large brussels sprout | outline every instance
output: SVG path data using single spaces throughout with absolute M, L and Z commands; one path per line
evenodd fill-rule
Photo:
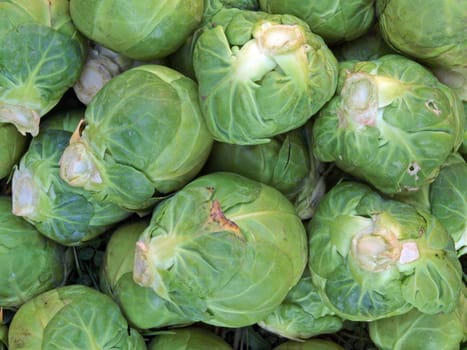
M 367 181 L 384 193 L 397 193 L 417 190 L 422 186 L 433 181 L 442 165 L 450 154 L 460 147 L 464 126 L 461 101 L 451 89 L 441 83 L 427 70 L 419 64 L 407 58 L 397 55 L 387 55 L 373 61 L 351 62 L 342 63 L 340 71 L 340 80 L 336 96 L 321 110 L 313 128 L 313 137 L 316 156 L 322 161 L 334 161 L 342 170 Z
M 150 287 L 162 297 L 192 311 L 201 320 L 209 324 L 231 327 L 241 327 L 259 322 L 277 307 L 300 278 L 305 266 L 307 249 L 305 229 L 292 204 L 278 191 L 271 187 L 232 173 L 213 173 L 198 178 L 156 207 L 149 226 L 143 233 L 137 243 L 134 272 L 134 280 L 141 285 Z
M 158 296 L 152 288 L 139 286 L 133 279 L 133 271 L 136 243 L 141 234 L 148 225 L 148 221 L 144 220 L 140 220 L 132 222 L 126 223 L 118 227 L 112 234 L 105 251 L 104 260 L 101 269 L 100 284 L 103 291 L 108 294 L 119 304 L 122 311 L 129 323 L 133 326 L 141 330 L 160 328 L 165 326 L 189 324 L 194 321 L 177 305 Z
M 138 332 L 129 328 L 117 305 L 108 296 L 88 287 L 81 285 L 70 285 L 51 290 L 37 296 L 21 306 L 13 317 L 9 330 L 9 350 L 43 349 L 52 350 L 114 349 L 129 350 L 145 350 L 146 346 L 142 337 Z
M 189 327 L 187 328 L 173 329 L 157 336 L 152 340 L 148 347 L 148 350 L 203 350 L 207 349 L 226 350 L 232 350 L 232 347 L 221 338 L 208 329 L 197 327 Z
M 445 79 L 446 84 L 453 80 L 453 88 L 459 88 L 464 99 L 467 98 L 467 67 L 466 63 L 467 49 L 466 31 L 467 5 L 467 0 L 416 0 L 412 1 L 398 0 L 376 0 L 377 13 L 382 34 L 388 44 L 403 54 L 408 55 L 431 66 L 440 68 L 446 72 L 440 72 L 441 76 L 447 74 L 459 77 L 457 78 L 449 77 Z
M 78 78 L 85 59 L 85 46 L 70 18 L 68 0 L 8 0 L 0 2 L 0 107 L 0 122 L 13 123 L 21 134 L 29 133 L 34 136 L 38 134 L 40 118 L 56 105 L 63 95 L 74 83 Z
M 157 196 L 167 194 L 183 186 L 198 173 L 208 156 L 212 145 L 212 140 L 200 112 L 196 84 L 190 79 L 172 69 L 157 65 L 143 65 L 129 70 L 115 77 L 104 86 L 93 99 L 86 109 L 84 124 L 79 125 L 70 141 L 70 145 L 64 151 L 60 161 L 60 176 L 69 184 L 95 193 L 104 201 L 117 204 L 121 207 L 135 210 L 146 208 L 155 202 Z
M 467 155 L 467 102 L 463 102 L 464 115 L 465 121 L 464 129 L 463 138 L 462 144 L 459 150 L 459 152 L 463 154 L 463 155 Z
M 343 323 L 342 319 L 335 315 L 333 311 L 328 308 L 323 301 L 316 287 L 312 284 L 312 279 L 307 269 L 299 282 L 291 289 L 282 303 L 269 315 L 265 319 L 258 323 L 261 327 L 271 332 L 290 339 L 299 340 L 307 339 L 320 334 L 333 333 L 339 331 L 342 327 Z
M 258 11 L 249 11 L 237 9 L 225 9 L 218 12 L 212 17 L 195 44 L 193 62 L 194 69 L 199 85 L 199 91 L 202 110 L 208 126 L 215 139 L 222 142 L 240 144 L 256 144 L 269 142 L 269 138 L 301 126 L 331 98 L 335 90 L 337 78 L 337 61 L 322 39 L 310 31 L 306 23 L 291 15 L 273 15 Z
M 164 57 L 175 51 L 184 41 L 199 25 L 203 14 L 203 0 L 169 0 L 159 1 L 153 0 L 149 1 L 103 0 L 70 0 L 70 7 L 71 16 L 78 29 L 88 38 L 128 57 L 141 60 L 146 60 Z
M 350 41 L 362 35 L 370 28 L 374 21 L 375 13 L 374 4 L 375 0 L 341 0 L 323 1 L 301 0 L 259 0 L 261 9 L 271 13 L 294 15 L 304 20 L 310 27 L 313 32 L 319 35 L 328 43 L 333 43 L 341 41 Z
M 314 157 L 311 146 L 311 124 L 307 123 L 304 127 L 276 136 L 267 143 L 256 145 L 239 145 L 215 142 L 206 166 L 206 171 L 227 171 L 237 173 L 276 188 L 284 194 L 294 205 L 301 219 L 309 219 L 312 215 L 317 204 L 326 189 L 322 175 L 323 171 L 323 165 Z
M 43 234 L 49 238 L 61 244 L 71 246 L 80 245 L 106 231 L 111 225 L 123 220 L 131 214 L 113 203 L 105 203 L 91 193 L 79 187 L 73 187 L 60 178 L 59 169 L 59 160 L 64 150 L 68 145 L 72 133 L 67 131 L 49 129 L 51 130 L 42 130 L 40 134 L 32 140 L 29 148 L 22 158 L 18 167 L 14 172 L 12 180 L 12 191 L 13 213 L 18 216 L 22 216 L 36 227 Z
M 461 297 L 455 310 L 451 312 L 447 313 L 442 312 L 434 315 L 426 314 L 414 309 L 405 314 L 370 322 L 369 329 L 369 333 L 372 340 L 381 350 L 401 350 L 412 349 L 435 350 L 459 350 L 462 341 L 467 339 L 467 301 L 465 296 L 461 293 Z
M 309 264 L 313 280 L 328 307 L 343 318 L 356 321 L 369 321 L 402 314 L 415 308 L 422 312 L 431 314 L 454 311 L 461 291 L 462 275 L 460 263 L 457 258 L 453 240 L 438 220 L 427 211 L 405 203 L 383 197 L 368 186 L 354 182 L 341 182 L 330 190 L 321 200 L 308 228 L 309 238 Z
M 18 161 L 25 151 L 26 151 L 28 142 L 29 141 L 27 137 L 20 134 L 14 125 L 7 123 L 0 123 L 0 179 L 7 177 L 10 173 L 13 167 Z
M 343 348 L 334 342 L 320 339 L 311 339 L 304 342 L 288 341 L 274 348 L 274 350 L 344 350 Z
M 14 309 L 38 294 L 61 285 L 66 281 L 71 268 L 71 254 L 69 250 L 54 243 L 42 235 L 30 224 L 23 219 L 12 215 L 11 198 L 4 196 L 0 196 L 0 310 L 3 308 Z

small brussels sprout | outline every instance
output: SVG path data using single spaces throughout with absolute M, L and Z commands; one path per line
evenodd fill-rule
M 344 348 L 333 342 L 325 340 L 317 339 L 312 339 L 302 342 L 292 341 L 288 341 L 274 348 L 274 350 L 344 350 Z
M 455 310 L 448 313 L 441 312 L 434 315 L 426 314 L 414 309 L 405 314 L 370 322 L 369 327 L 369 333 L 372 340 L 381 350 L 401 350 L 412 349 L 435 350 L 459 350 L 462 341 L 467 339 L 467 324 L 466 320 L 467 310 L 467 301 L 465 295 L 461 294 L 459 302 Z
M 328 43 L 334 43 L 342 41 L 350 41 L 366 33 L 374 22 L 375 14 L 374 4 L 375 0 L 340 0 L 326 1 L 280 0 L 259 0 L 261 10 L 271 13 L 280 14 L 289 14 L 294 15 L 304 20 L 310 27 L 311 31 L 319 35 Z
M 307 250 L 305 229 L 292 204 L 278 191 L 271 187 L 232 173 L 213 173 L 196 179 L 175 194 L 158 205 L 154 210 L 150 224 L 137 242 L 134 272 L 134 280 L 141 285 L 150 287 L 162 297 L 192 311 L 198 319 L 209 324 L 230 327 L 243 327 L 261 321 L 279 305 L 293 286 L 299 281 L 305 267 Z
M 158 65 L 143 65 L 131 69 L 115 77 L 102 88 L 86 108 L 84 123 L 78 126 L 60 160 L 60 176 L 71 186 L 80 187 L 92 192 L 107 203 L 113 203 L 123 208 L 134 210 L 144 209 L 155 203 L 160 196 L 165 195 L 182 187 L 198 173 L 208 156 L 212 145 L 212 139 L 200 112 L 196 84 L 190 79 L 172 69 Z
M 452 237 L 455 243 L 455 247 L 459 257 L 467 253 L 467 164 L 463 158 L 458 154 L 452 154 L 442 167 L 434 182 L 425 186 L 420 190 L 411 195 L 398 197 L 400 200 L 415 205 L 421 206 L 432 213 L 441 223 Z
M 113 233 L 107 245 L 101 270 L 100 282 L 102 290 L 113 298 L 119 305 L 125 317 L 132 326 L 141 330 L 161 328 L 167 326 L 188 324 L 194 321 L 182 312 L 184 310 L 175 304 L 160 297 L 150 288 L 139 286 L 133 279 L 133 273 L 134 259 L 136 243 L 141 234 L 148 225 L 147 220 L 139 220 L 120 225 Z
M 73 187 L 60 178 L 59 169 L 59 160 L 64 150 L 67 146 L 72 133 L 65 130 L 44 130 L 32 140 L 29 148 L 22 158 L 18 167 L 14 172 L 12 180 L 12 209 L 14 214 L 23 217 L 37 228 L 43 234 L 49 238 L 61 244 L 71 246 L 81 245 L 104 232 L 112 225 L 128 217 L 131 213 L 111 203 L 104 203 L 91 193 L 81 188 Z
M 7 123 L 0 123 L 0 179 L 7 177 L 10 173 L 13 167 L 19 160 L 26 150 L 29 141 L 27 137 L 19 133 L 14 125 Z
M 36 295 L 61 285 L 66 281 L 71 268 L 71 252 L 64 247 L 54 243 L 42 235 L 30 224 L 23 219 L 12 214 L 11 199 L 5 196 L 0 196 L 0 308 L 15 309 Z
M 422 312 L 430 314 L 454 311 L 461 291 L 462 281 L 462 272 L 460 263 L 457 258 L 453 240 L 438 220 L 426 210 L 392 199 L 387 199 L 366 185 L 348 181 L 337 184 L 322 198 L 308 227 L 309 238 L 309 264 L 313 280 L 328 307 L 343 318 L 355 321 L 370 321 L 405 313 L 415 308 Z
M 207 349 L 226 350 L 232 350 L 232 347 L 220 337 L 215 334 L 211 331 L 207 329 L 199 327 L 189 327 L 187 328 L 173 329 L 156 336 L 150 343 L 147 350 L 203 350 Z
M 463 96 L 466 97 L 467 68 L 466 63 L 467 41 L 466 36 L 467 0 L 415 0 L 411 1 L 399 0 L 376 0 L 376 10 L 382 35 L 389 45 L 399 52 L 414 58 L 430 66 L 437 67 L 452 73 L 441 73 L 441 75 L 447 74 L 457 76 L 455 79 L 449 78 L 445 79 L 445 83 L 453 82 L 453 88 L 459 88 L 458 80 L 463 86 Z
M 85 44 L 71 20 L 69 13 L 69 0 L 56 0 L 52 1 L 42 0 L 18 0 L 14 1 L 1 1 L 0 10 L 3 19 L 0 24 L 0 92 L 0 123 L 13 123 L 21 134 L 29 133 L 34 136 L 38 135 L 40 118 L 55 106 L 64 94 L 77 81 L 85 59 Z
M 206 166 L 206 171 L 212 172 L 217 171 L 224 171 L 233 172 L 274 187 L 283 193 L 294 205 L 298 214 L 303 220 L 308 219 L 313 215 L 314 209 L 325 190 L 324 180 L 322 176 L 323 166 L 314 156 L 311 147 L 311 124 L 307 123 L 304 127 L 273 137 L 270 142 L 257 145 L 239 145 L 215 142 Z
M 297 340 L 304 340 L 320 334 L 333 333 L 339 331 L 342 327 L 343 323 L 342 319 L 335 315 L 324 303 L 317 289 L 312 283 L 312 279 L 307 269 L 299 282 L 291 289 L 282 303 L 269 315 L 265 319 L 258 323 L 261 327 L 271 332 L 290 339 Z
M 112 50 L 134 59 L 147 60 L 164 57 L 174 52 L 184 41 L 200 24 L 203 12 L 203 0 L 140 1 L 110 0 L 70 0 L 70 11 L 73 21 L 79 30 L 88 38 Z
M 63 350 L 104 349 L 145 350 L 146 346 L 142 337 L 138 332 L 129 328 L 127 322 L 119 310 L 118 305 L 113 302 L 111 298 L 91 288 L 81 285 L 70 285 L 54 289 L 39 295 L 21 306 L 13 317 L 9 331 L 9 350 L 32 349 Z
M 313 126 L 313 138 L 315 154 L 323 162 L 333 162 L 343 170 L 370 183 L 382 192 L 390 194 L 417 190 L 422 186 L 433 181 L 448 156 L 459 148 L 464 130 L 464 120 L 461 101 L 452 90 L 437 80 L 429 71 L 419 64 L 407 58 L 397 55 L 387 55 L 373 61 L 351 62 L 342 63 L 340 71 L 340 80 L 336 95 L 320 112 Z
M 199 86 L 200 101 L 204 117 L 211 132 L 215 139 L 222 142 L 238 144 L 256 144 L 268 142 L 271 137 L 296 128 L 302 125 L 332 97 L 337 83 L 337 61 L 322 39 L 310 31 L 306 23 L 292 15 L 273 15 L 258 11 L 249 11 L 231 8 L 219 11 L 211 19 L 197 39 L 194 50 L 193 63 L 195 73 Z

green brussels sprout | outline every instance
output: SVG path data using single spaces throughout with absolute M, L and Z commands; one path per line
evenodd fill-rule
M 442 167 L 434 182 L 425 186 L 420 190 L 408 196 L 400 196 L 398 199 L 411 204 L 421 206 L 432 213 L 441 223 L 453 238 L 458 256 L 464 255 L 467 251 L 467 163 L 458 153 L 450 156 L 446 162 Z
M 412 1 L 398 0 L 376 0 L 376 10 L 382 35 L 389 45 L 399 52 L 414 58 L 430 66 L 440 68 L 445 72 L 440 72 L 440 75 L 450 75 L 443 81 L 448 84 L 452 82 L 453 88 L 461 88 L 464 99 L 467 98 L 467 67 L 466 63 L 467 47 L 466 32 L 467 0 L 416 0 Z
M 22 158 L 18 168 L 14 171 L 12 181 L 12 210 L 15 215 L 23 217 L 32 224 L 45 236 L 61 244 L 69 246 L 81 245 L 106 231 L 111 225 L 121 221 L 131 214 L 127 211 L 114 204 L 101 202 L 95 195 L 81 188 L 71 186 L 59 177 L 59 161 L 63 151 L 67 146 L 72 133 L 67 131 L 50 129 L 42 132 L 32 140 L 29 148 Z
M 426 210 L 392 199 L 385 198 L 368 186 L 351 181 L 338 183 L 322 198 L 308 227 L 309 239 L 309 264 L 313 280 L 327 306 L 342 318 L 357 321 L 370 321 L 406 313 L 414 308 L 424 313 L 433 314 L 441 312 L 451 312 L 456 306 L 462 286 L 462 274 L 460 262 L 457 258 L 453 240 L 438 220 Z
M 175 51 L 184 41 L 200 24 L 203 12 L 203 0 L 140 1 L 112 0 L 70 0 L 70 11 L 73 21 L 77 27 L 85 36 L 110 49 L 133 59 L 146 60 L 165 57 Z
M 101 269 L 100 278 L 101 290 L 112 297 L 119 305 L 125 317 L 132 326 L 142 330 L 159 328 L 167 326 L 188 324 L 194 322 L 182 311 L 184 310 L 175 304 L 160 297 L 150 288 L 139 286 L 133 279 L 133 271 L 136 242 L 149 223 L 145 220 L 138 220 L 138 221 L 122 224 L 112 234 L 105 251 L 104 260 Z
M 234 172 L 260 182 L 267 184 L 281 191 L 294 205 L 298 214 L 303 220 L 308 219 L 312 216 L 317 203 L 325 191 L 324 181 L 322 176 L 323 168 L 321 163 L 314 157 L 311 147 L 311 124 L 307 123 L 302 127 L 274 137 L 268 143 L 256 145 L 239 145 L 215 142 L 205 168 L 208 172 L 223 171 Z
M 171 330 L 156 336 L 150 343 L 147 350 L 203 350 L 207 349 L 224 350 L 232 350 L 232 347 L 221 338 L 208 329 L 197 327 L 190 327 L 186 328 L 174 329 Z
M 48 115 L 41 121 L 40 130 L 41 132 L 47 130 L 61 130 L 73 133 L 81 121 L 84 117 L 84 109 L 73 109 L 71 110 L 61 111 Z
M 365 180 L 382 192 L 389 194 L 414 191 L 435 179 L 441 166 L 450 154 L 458 149 L 462 141 L 462 133 L 464 129 L 464 119 L 462 113 L 462 103 L 452 90 L 438 81 L 429 71 L 419 64 L 407 58 L 397 55 L 387 55 L 373 61 L 351 62 L 342 63 L 340 71 L 340 80 L 336 95 L 320 112 L 314 123 L 313 136 L 315 154 L 321 161 L 328 162 L 332 161 L 343 170 L 357 177 Z
M 311 31 L 319 35 L 328 43 L 334 43 L 342 41 L 350 41 L 366 33 L 374 22 L 375 14 L 374 4 L 375 0 L 336 0 L 332 1 L 274 0 L 259 0 L 261 10 L 271 13 L 282 14 L 289 14 L 294 15 L 304 20 L 310 27 Z
M 60 176 L 71 186 L 81 187 L 94 193 L 105 202 L 116 204 L 123 208 L 134 210 L 146 209 L 157 201 L 157 196 L 165 195 L 182 187 L 199 172 L 208 156 L 212 145 L 212 139 L 202 117 L 199 105 L 196 84 L 190 79 L 172 69 L 158 65 L 143 65 L 131 69 L 115 77 L 102 88 L 86 108 L 84 123 L 78 126 L 60 160 Z
M 65 282 L 71 269 L 71 252 L 64 247 L 56 244 L 42 235 L 30 224 L 21 218 L 12 215 L 11 198 L 0 195 L 0 308 L 14 309 L 38 294 L 59 286 Z
M 372 340 L 381 350 L 401 350 L 412 349 L 435 350 L 459 350 L 462 341 L 467 338 L 466 328 L 467 302 L 465 295 L 461 294 L 459 302 L 455 310 L 449 313 L 440 312 L 434 315 L 426 314 L 414 309 L 405 314 L 370 322 L 369 327 L 369 333 Z
M 192 311 L 197 318 L 208 324 L 229 327 L 242 327 L 261 321 L 278 306 L 301 277 L 306 264 L 307 246 L 305 229 L 292 204 L 278 191 L 271 187 L 233 173 L 213 173 L 195 179 L 174 195 L 160 203 L 154 210 L 150 224 L 137 241 L 134 271 L 134 279 L 140 285 L 152 288 L 162 297 Z
M 9 350 L 43 349 L 52 350 L 114 349 L 131 350 L 145 350 L 146 346 L 142 337 L 138 332 L 129 328 L 127 322 L 121 313 L 117 305 L 108 296 L 88 287 L 81 285 L 69 285 L 51 290 L 37 296 L 21 306 L 13 317 L 9 331 Z
M 320 296 L 317 288 L 313 285 L 311 277 L 307 269 L 299 282 L 291 289 L 284 300 L 274 311 L 274 312 L 257 324 L 268 331 L 290 339 L 299 340 L 307 339 L 317 335 L 338 332 L 342 327 L 343 323 L 342 319 L 335 315 L 325 304 Z
M 0 10 L 3 20 L 0 21 L 0 85 L 0 122 L 14 124 L 21 134 L 29 133 L 34 136 L 38 135 L 40 118 L 55 106 L 64 94 L 74 83 L 78 78 L 84 62 L 86 53 L 85 44 L 71 20 L 69 13 L 69 0 L 8 0 L 0 2 Z
M 378 26 L 374 26 L 373 28 L 363 35 L 358 38 L 341 44 L 332 48 L 334 54 L 338 61 L 348 61 L 352 60 L 363 61 L 374 60 L 388 54 L 393 54 L 396 52 L 390 47 L 389 47 L 382 37 Z
M 28 141 L 29 141 L 27 137 L 20 134 L 14 125 L 7 123 L 0 123 L 0 179 L 7 177 L 10 173 L 13 167 L 18 161 L 27 149 Z
M 311 339 L 303 342 L 288 341 L 274 348 L 274 350 L 344 350 L 344 348 L 333 342 L 325 340 L 317 339 Z
M 240 144 L 256 144 L 268 142 L 271 137 L 296 128 L 302 125 L 332 97 L 337 83 L 337 61 L 322 39 L 310 31 L 306 23 L 292 15 L 273 15 L 258 11 L 249 11 L 237 9 L 224 9 L 214 15 L 196 41 L 193 55 L 193 66 L 199 85 L 199 94 L 203 114 L 214 139 L 222 142 Z

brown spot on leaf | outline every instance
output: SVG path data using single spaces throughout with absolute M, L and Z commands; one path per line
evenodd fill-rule
M 214 200 L 212 203 L 210 211 L 210 220 L 218 224 L 221 228 L 225 230 L 233 233 L 237 236 L 243 239 L 242 235 L 241 237 L 240 229 L 237 224 L 225 217 L 218 200 Z

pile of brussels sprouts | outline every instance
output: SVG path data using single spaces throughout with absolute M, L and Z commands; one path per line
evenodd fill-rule
M 467 0 L 340 0 L 320 1 L 288 0 L 0 0 L 0 350 L 143 349 L 327 350 L 358 349 L 458 350 L 467 345 L 467 109 Z

